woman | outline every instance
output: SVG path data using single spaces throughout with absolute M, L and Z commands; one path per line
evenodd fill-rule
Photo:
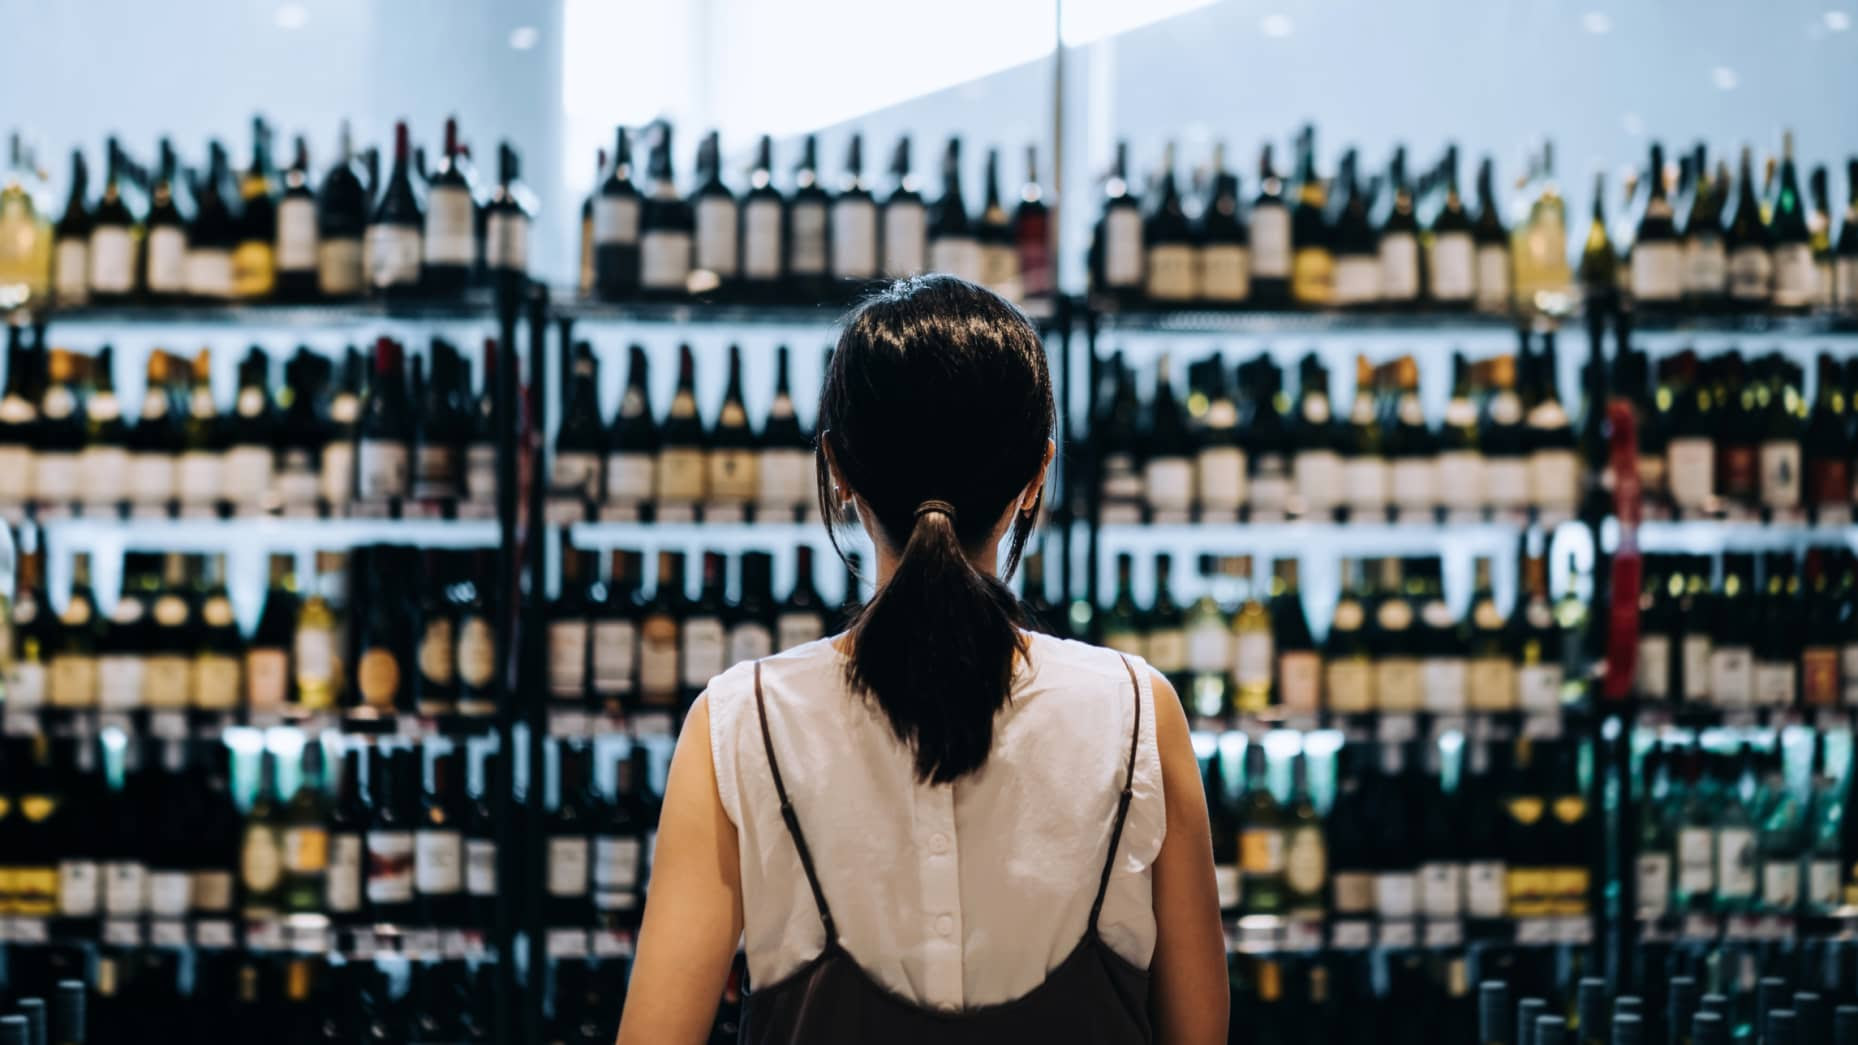
M 851 313 L 829 366 L 820 402 L 819 499 L 828 519 L 854 510 L 877 549 L 877 592 L 846 634 L 735 667 L 715 679 L 690 711 L 670 771 L 648 902 L 619 1038 L 621 1045 L 693 1045 L 706 1039 L 739 939 L 750 966 L 742 1041 L 759 1043 L 1090 1042 L 1198 1045 L 1225 1041 L 1228 991 L 1204 799 L 1181 705 L 1168 683 L 1135 658 L 1024 631 L 1018 602 L 993 571 L 1007 533 L 1009 576 L 1031 532 L 1052 453 L 1053 401 L 1042 342 L 1020 313 L 996 295 L 950 276 L 900 281 Z

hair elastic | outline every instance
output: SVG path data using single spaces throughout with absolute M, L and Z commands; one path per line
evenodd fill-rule
M 952 525 L 956 518 L 956 511 L 954 506 L 949 502 L 937 499 L 930 499 L 924 501 L 917 506 L 914 515 L 918 519 L 929 513 L 941 513 L 948 516 Z

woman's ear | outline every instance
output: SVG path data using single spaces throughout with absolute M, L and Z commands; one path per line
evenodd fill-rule
M 830 494 L 835 507 L 842 511 L 849 511 L 852 506 L 854 495 L 849 486 L 844 480 L 830 450 L 830 444 L 821 437 L 818 451 L 825 460 L 830 484 Z
M 1041 464 L 1035 478 L 1022 493 L 1019 507 L 1022 512 L 1030 513 L 1036 509 L 1047 478 L 1049 468 L 1055 456 L 1055 442 L 1048 438 L 1044 450 Z

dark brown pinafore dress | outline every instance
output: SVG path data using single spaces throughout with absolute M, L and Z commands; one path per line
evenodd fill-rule
M 781 813 L 814 896 L 827 941 L 822 953 L 780 981 L 745 994 L 740 1040 L 743 1045 L 1005 1045 L 1049 1042 L 1070 1045 L 1147 1045 L 1152 1039 L 1148 1016 L 1148 973 L 1117 955 L 1099 936 L 1098 921 L 1130 802 L 1142 701 L 1133 666 L 1124 658 L 1135 691 L 1135 714 L 1126 774 L 1094 900 L 1084 934 L 1072 951 L 1029 993 L 1008 1002 L 957 1011 L 944 1011 L 922 1006 L 889 990 L 866 973 L 842 946 L 795 811 L 787 795 L 771 741 L 757 662 L 755 673 L 757 711 Z

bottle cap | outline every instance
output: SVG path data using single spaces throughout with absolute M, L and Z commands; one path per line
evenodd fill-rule
M 1517 1024 L 1516 1045 L 1535 1045 L 1536 1019 L 1547 1012 L 1547 1002 L 1539 998 L 1526 998 L 1518 1002 L 1516 1010 Z
M 1578 1027 L 1582 1037 L 1590 1040 L 1599 1037 L 1606 1020 L 1607 985 L 1604 979 L 1589 977 L 1580 980 L 1577 986 L 1577 1000 L 1576 1011 L 1578 1019 Z
M 86 1019 L 86 1008 L 87 992 L 85 984 L 77 980 L 62 980 L 56 986 L 53 1009 L 53 1023 L 57 1042 L 79 1042 L 87 1040 Z
M 1510 997 L 1507 983 L 1495 979 L 1480 983 L 1478 1008 L 1479 1014 L 1479 1037 L 1485 1041 L 1502 1041 L 1509 1025 L 1510 1011 Z
M 29 1035 L 26 1018 L 22 1016 L 14 1015 L 0 1018 L 0 1045 L 29 1045 Z
M 44 1000 L 40 998 L 23 998 L 17 1004 L 18 1014 L 25 1019 L 28 1032 L 27 1036 L 30 1045 L 44 1045 L 47 1041 L 46 1008 Z
M 1695 1013 L 1692 1024 L 1693 1029 L 1692 1040 L 1693 1045 L 1728 1045 L 1727 1025 L 1721 1013 L 1705 1010 Z
M 1632 1013 L 1616 1013 L 1613 1019 L 1611 1033 L 1611 1045 L 1642 1045 L 1644 1040 L 1642 1020 L 1639 1015 Z
M 1841 1005 L 1834 1011 L 1832 1045 L 1858 1045 L 1858 1006 L 1850 1005 Z
M 1566 1022 L 1561 1016 L 1543 1015 L 1536 1018 L 1533 1045 L 1566 1045 Z
M 1767 1013 L 1765 1045 L 1796 1045 L 1798 1022 L 1795 1011 L 1786 1009 L 1772 1009 Z

